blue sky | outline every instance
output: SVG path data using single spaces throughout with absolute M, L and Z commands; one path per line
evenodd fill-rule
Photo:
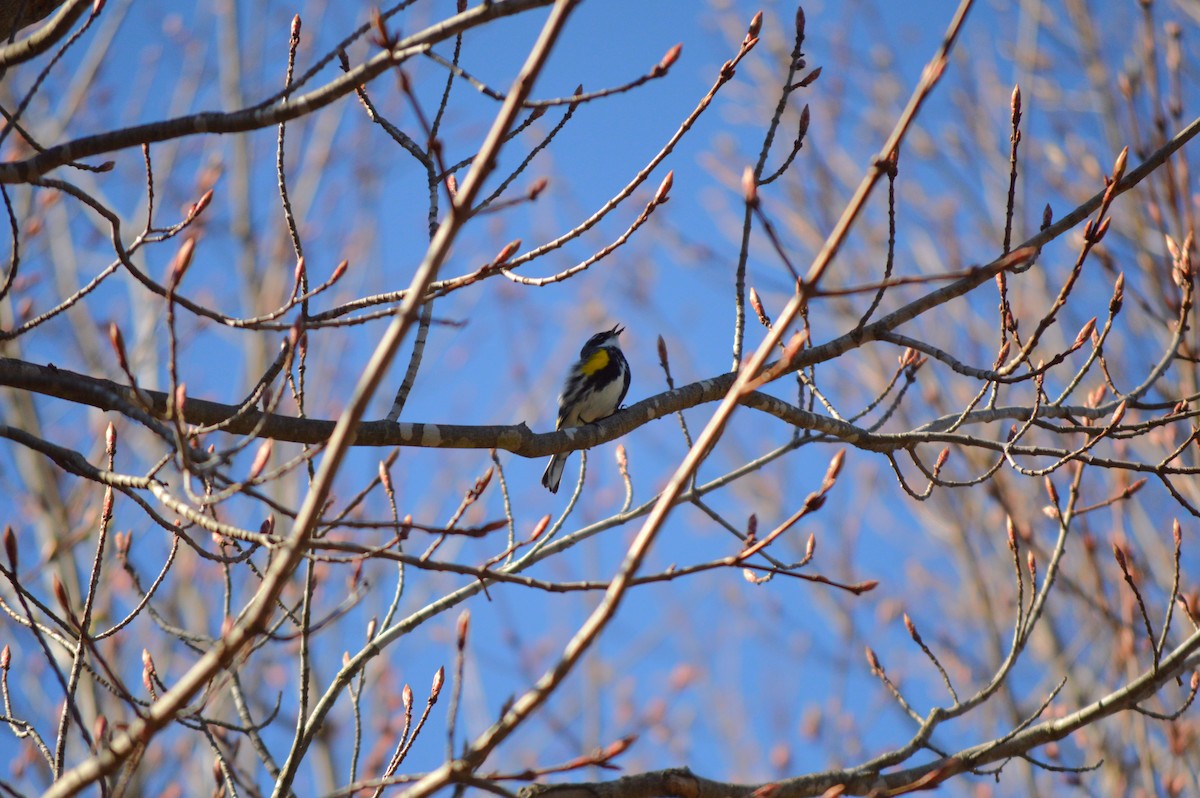
M 904 582 L 917 571 L 950 571 L 944 555 L 919 553 L 921 514 L 896 496 L 882 459 L 851 450 L 843 479 L 820 514 L 799 526 L 782 546 L 797 558 L 810 531 L 818 535 L 817 571 L 841 580 L 881 579 L 880 590 L 863 598 L 782 578 L 756 588 L 730 570 L 636 591 L 604 638 L 547 711 L 493 760 L 503 770 L 564 760 L 634 730 L 644 737 L 624 762 L 631 770 L 686 765 L 710 777 L 753 781 L 856 762 L 906 739 L 912 729 L 869 674 L 856 639 L 867 635 L 883 657 L 911 645 L 895 617 L 907 608 L 921 626 L 942 622 L 939 606 L 912 607 Z M 666 340 L 677 384 L 715 376 L 729 368 L 741 198 L 734 177 L 757 158 L 767 108 L 775 99 L 793 12 L 785 4 L 765 4 L 763 41 L 672 156 L 623 207 L 582 238 L 521 272 L 540 277 L 574 264 L 621 233 L 672 168 L 673 197 L 627 245 L 577 279 L 541 288 L 522 288 L 498 278 L 437 303 L 435 327 L 404 420 L 551 427 L 559 381 L 584 339 L 618 321 L 634 375 L 628 404 L 665 390 L 654 344 Z M 606 201 L 657 151 L 712 83 L 758 5 L 687 0 L 591 0 L 578 9 L 534 93 L 546 98 L 623 83 L 649 70 L 676 43 L 684 50 L 668 76 L 629 93 L 586 105 L 516 184 L 548 176 L 550 186 L 536 204 L 474 222 L 458 242 L 443 277 L 472 271 L 517 237 L 529 248 L 563 233 Z M 949 2 L 806 4 L 808 66 L 826 69 L 817 84 L 794 95 L 772 163 L 778 162 L 804 102 L 811 105 L 810 137 L 787 182 L 763 190 L 764 205 L 776 220 L 795 212 L 825 234 L 849 188 L 823 206 L 796 207 L 827 164 L 866 166 L 938 43 L 957 4 Z M 426 245 L 424 179 L 417 164 L 346 100 L 289 130 L 289 179 L 294 188 L 306 182 L 303 164 L 329 128 L 331 155 L 301 226 L 308 262 L 318 282 L 344 257 L 352 261 L 345 281 L 317 306 L 405 286 Z M 212 65 L 217 23 L 206 7 L 134 3 L 102 68 L 101 88 L 68 125 L 68 136 L 225 106 Z M 596 600 L 501 587 L 469 603 L 473 618 L 462 726 L 470 736 L 484 730 L 504 700 L 547 666 Z M 967 22 L 949 77 L 928 106 L 908 146 L 944 148 L 945 161 L 918 164 L 901 190 L 934 197 L 963 184 L 979 196 L 1007 171 L 1007 155 L 957 160 L 946 139 L 959 125 L 970 86 L 1010 88 L 1019 71 L 1009 61 L 1021 16 L 1014 3 L 981 3 Z M 221 305 L 238 295 L 230 235 L 229 137 L 186 139 L 171 170 L 159 174 L 160 212 L 167 217 L 192 199 L 205 169 L 220 168 L 210 223 L 184 287 Z M 406 511 L 431 524 L 446 520 L 467 486 L 491 463 L 488 453 L 403 450 L 393 471 Z M 749 505 L 768 529 L 817 487 L 834 447 L 808 447 L 712 501 L 740 524 Z M 311 414 L 335 417 L 385 325 L 376 323 L 312 336 L 311 355 L 324 371 L 311 385 Z M 916 270 L 941 256 L 950 270 L 998 255 L 999 207 L 964 203 L 944 223 L 976 245 L 972 251 L 944 252 L 937 229 L 904 228 L 900 266 Z M 293 5 L 272 1 L 243 9 L 244 98 L 253 103 L 278 89 Z M 272 173 L 275 132 L 268 129 L 248 136 L 255 166 L 250 215 L 264 287 L 291 269 Z M 192 396 L 233 403 L 245 389 L 238 377 L 251 334 L 199 324 L 190 328 L 199 349 L 185 376 Z M 467 36 L 462 66 L 497 89 L 507 88 L 543 18 L 539 12 Z M 381 658 L 395 682 L 411 681 L 419 704 L 436 666 L 450 663 L 456 609 L 428 623 Z M 733 539 L 694 508 L 679 508 L 651 556 L 647 569 L 729 554 Z M 674 419 L 664 418 L 623 439 L 634 469 L 637 502 L 648 499 L 686 449 Z M 555 579 L 605 578 L 617 569 L 635 524 L 604 532 L 532 573 Z M 708 479 L 787 440 L 787 431 L 742 410 L 701 478 Z M 1029 134 L 1101 142 L 1085 115 L 1065 115 L 1090 97 L 1070 83 L 1061 104 L 1042 103 L 1036 85 L 1026 92 Z M 474 151 L 497 103 L 459 84 L 445 122 L 448 162 Z M 537 484 L 543 463 L 501 454 L 520 529 L 566 505 Z M 588 487 L 570 528 L 603 518 L 622 504 L 611 443 L 590 452 Z M 305 9 L 301 69 L 360 19 L 361 9 L 316 3 Z M 759 237 L 751 250 L 750 279 L 775 313 L 787 299 L 790 278 Z M 115 156 L 126 185 L 104 184 L 115 206 L 130 213 L 140 201 L 141 154 L 128 150 Z M 390 74 L 368 87 L 381 112 L 410 132 L 413 116 Z M 375 591 L 346 618 L 354 635 L 387 605 L 393 576 L 374 566 Z M 1033 174 L 1021 186 L 1030 196 L 1017 225 L 1030 230 L 1046 201 L 1070 207 L 1046 188 L 1054 176 Z M 344 499 L 374 470 L 383 451 L 359 449 L 349 459 L 338 486 Z M 144 298 L 137 285 L 106 286 L 103 306 L 124 325 Z M 460 581 L 412 573 L 402 614 Z M 443 756 L 442 713 L 435 712 L 425 742 L 413 749 L 413 768 L 432 767 Z M 423 103 L 435 102 L 445 80 L 439 66 L 421 61 L 411 69 Z M 73 221 L 87 270 L 111 257 L 94 229 Z M 501 157 L 501 174 L 562 116 L 554 109 Z M 818 711 L 854 710 L 860 726 L 805 734 Z M 424 3 L 391 25 L 412 32 L 454 6 Z M 31 345 L 27 358 L 82 369 L 56 341 Z M 941 700 L 935 673 L 904 672 L 917 700 Z M 62 96 L 85 53 L 78 51 L 52 74 L 46 96 Z M 1002 103 L 973 110 L 1006 143 L 1007 107 Z M 407 361 L 407 345 L 374 407 L 382 418 Z M 141 554 L 147 570 L 160 561 L 167 542 L 147 529 Z M 175 252 L 170 244 L 147 253 L 148 269 L 161 274 Z M 493 487 L 474 520 L 499 517 L 501 500 Z M 331 652 L 359 645 L 348 631 L 320 641 Z M 804 237 L 786 233 L 802 270 L 811 254 Z M 702 406 L 685 414 L 695 434 L 712 411 Z M 877 235 L 882 217 L 874 205 L 862 236 Z M 330 653 L 316 678 L 326 681 L 341 658 Z M 862 281 L 856 272 L 834 270 L 833 283 Z M 51 403 L 49 416 L 74 420 L 78 414 Z M 491 554 L 490 546 L 462 552 L 469 563 Z M 849 261 L 869 250 L 861 241 L 846 247 Z M 1060 57 L 1060 44 L 1047 35 L 1046 58 Z M 1018 673 L 1018 684 L 1040 686 L 1037 673 Z M 791 757 L 779 770 L 771 755 L 781 746 Z M 190 92 L 177 91 L 180 75 L 195 75 Z M 125 507 L 124 523 L 140 529 L 137 512 Z M 563 489 L 574 479 L 577 456 L 567 466 Z M 957 574 L 946 573 L 947 591 L 959 590 Z M 857 389 L 827 377 L 849 398 Z M 761 339 L 751 318 L 747 346 Z M 647 721 L 664 698 L 661 723 Z M 234 501 L 232 516 L 253 510 Z

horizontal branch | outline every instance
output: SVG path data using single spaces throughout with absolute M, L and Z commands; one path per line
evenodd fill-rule
M 731 372 L 648 397 L 597 423 L 555 432 L 535 433 L 523 422 L 515 425 L 477 425 L 368 421 L 358 425 L 354 446 L 403 446 L 427 448 L 499 449 L 535 459 L 564 451 L 589 448 L 621 437 L 651 421 L 722 398 L 736 376 Z M 966 443 L 999 450 L 1005 443 L 942 432 L 950 423 L 988 423 L 1003 420 L 1027 420 L 1033 409 L 1021 406 L 1001 407 L 975 411 L 962 420 L 957 415 L 934 420 L 911 432 L 875 433 L 849 423 L 804 410 L 774 396 L 756 391 L 742 397 L 739 403 L 778 418 L 794 427 L 827 435 L 861 449 L 882 452 L 910 448 L 919 443 Z M 0 358 L 0 386 L 7 386 L 127 415 L 144 406 L 158 418 L 166 418 L 172 403 L 168 393 L 138 388 L 137 392 L 116 382 L 9 358 Z M 185 407 L 185 422 L 195 425 L 221 425 L 224 432 L 306 444 L 324 443 L 334 430 L 334 420 L 298 418 L 188 397 Z M 1111 407 L 1043 406 L 1038 411 L 1039 419 L 1101 418 L 1113 412 Z M 133 420 L 146 424 L 146 415 L 138 411 Z M 1014 447 L 1014 453 L 1040 454 Z M 1047 456 L 1057 456 L 1053 450 L 1046 450 Z
M 385 421 L 363 422 L 357 431 L 355 445 L 486 449 L 497 448 L 530 458 L 563 451 L 590 447 L 619 437 L 653 419 L 722 398 L 737 377 L 734 371 L 641 401 L 599 423 L 555 433 L 535 434 L 524 424 L 499 427 L 397 423 Z M 938 306 L 962 296 L 1003 272 L 1027 268 L 1042 246 L 1085 219 L 1103 200 L 1102 191 L 1033 237 L 1021 247 L 985 265 L 970 268 L 964 276 L 901 307 L 878 321 L 797 353 L 784 369 L 776 362 L 763 367 L 774 378 L 833 359 L 868 342 L 881 340 L 896 328 Z M 128 387 L 59 369 L 0 357 L 0 384 L 42 393 L 104 409 L 125 412 L 142 404 Z M 224 424 L 225 431 L 301 443 L 320 443 L 330 438 L 335 422 L 252 412 L 238 416 L 235 406 L 189 398 L 186 410 L 187 421 L 194 424 Z M 742 397 L 741 403 L 769 412 L 798 427 L 830 434 L 861 448 L 888 451 L 937 440 L 959 442 L 951 437 L 899 438 L 874 434 L 849 424 L 810 413 L 758 392 Z M 1129 190 L 1200 132 L 1199 117 L 1129 173 L 1116 185 L 1115 194 Z M 1111 413 L 1118 401 L 1094 408 L 1041 408 L 1042 418 L 1075 416 L 1097 418 Z M 168 407 L 166 394 L 145 391 L 143 400 L 161 415 Z M 544 0 L 510 0 L 495 7 L 525 3 L 531 7 Z M 0 181 L 4 170 L 9 164 L 0 166 Z

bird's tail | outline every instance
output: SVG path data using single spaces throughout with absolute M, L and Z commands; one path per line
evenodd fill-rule
M 560 453 L 552 456 L 543 474 L 542 483 L 550 492 L 556 493 L 568 458 L 569 453 Z

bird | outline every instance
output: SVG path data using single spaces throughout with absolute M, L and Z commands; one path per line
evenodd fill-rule
M 569 371 L 558 400 L 557 430 L 589 424 L 610 416 L 619 409 L 630 385 L 631 375 L 629 365 L 616 340 L 624 330 L 618 323 L 612 329 L 599 332 L 589 338 L 581 349 L 579 358 Z M 552 493 L 557 493 L 563 470 L 571 452 L 564 452 L 552 455 L 542 478 L 542 484 Z

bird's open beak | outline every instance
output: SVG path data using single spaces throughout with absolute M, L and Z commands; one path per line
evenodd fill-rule
M 618 335 L 622 333 L 626 329 L 617 324 L 610 332 L 614 335 Z

